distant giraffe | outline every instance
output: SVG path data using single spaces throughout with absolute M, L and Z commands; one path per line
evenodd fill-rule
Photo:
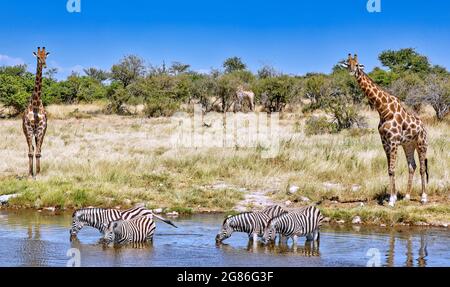
M 244 100 L 247 100 L 251 111 L 254 111 L 255 106 L 254 101 L 255 96 L 253 92 L 244 90 L 243 86 L 242 85 L 238 86 L 236 93 L 237 101 L 238 105 L 239 103 L 240 108 L 242 108 L 242 104 Z
M 427 200 L 425 178 L 428 183 L 427 146 L 427 133 L 423 124 L 419 117 L 408 112 L 402 105 L 398 98 L 383 90 L 373 82 L 363 70 L 364 66 L 358 63 L 357 54 L 352 58 L 350 53 L 347 60 L 342 62 L 342 66 L 346 67 L 353 76 L 355 76 L 359 85 L 369 100 L 370 105 L 378 111 L 380 118 L 378 129 L 387 158 L 388 164 L 388 172 L 390 179 L 390 196 L 389 205 L 394 206 L 397 199 L 397 195 L 395 185 L 395 171 L 398 147 L 401 145 L 405 153 L 409 170 L 409 175 L 407 189 L 405 199 L 409 200 L 412 186 L 413 177 L 416 167 L 414 155 L 416 149 L 418 152 L 420 165 L 420 169 L 422 188 L 421 202 L 426 204 Z
M 23 116 L 23 129 L 28 145 L 29 169 L 29 175 L 35 177 L 35 175 L 40 173 L 40 167 L 41 149 L 47 126 L 47 116 L 41 99 L 42 81 L 42 71 L 46 66 L 46 59 L 49 54 L 44 47 L 41 50 L 39 46 L 37 52 L 33 52 L 33 54 L 37 59 L 37 67 L 35 84 L 32 96 Z M 33 166 L 33 157 L 36 156 L 36 173 L 34 173 Z M 33 144 L 33 137 L 35 140 L 35 147 Z

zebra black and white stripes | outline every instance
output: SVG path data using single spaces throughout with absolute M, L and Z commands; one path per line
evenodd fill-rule
M 151 217 L 145 216 L 141 216 L 128 220 L 121 220 L 110 222 L 106 228 L 104 236 L 105 243 L 127 244 L 132 243 L 139 243 L 148 242 L 153 240 L 153 235 L 156 227 L 155 223 Z
M 293 238 L 294 244 L 296 244 L 298 237 L 306 236 L 308 240 L 319 240 L 319 231 L 323 218 L 323 217 L 319 209 L 314 206 L 310 206 L 296 211 L 285 213 L 270 220 L 264 232 L 263 241 L 267 242 L 274 241 L 277 233 L 284 239 Z
M 125 220 L 129 220 L 141 216 L 146 216 L 150 218 L 155 217 L 166 223 L 176 227 L 171 221 L 164 218 L 156 215 L 152 213 L 152 211 L 143 207 L 135 207 L 123 211 L 116 209 L 94 208 L 85 208 L 77 210 L 73 213 L 72 218 L 72 226 L 70 230 L 71 239 L 75 238 L 80 230 L 85 226 L 89 226 L 93 227 L 97 229 L 103 234 L 106 228 L 106 227 L 110 222 L 115 221 L 122 219 Z
M 288 211 L 279 205 L 273 205 L 266 207 L 260 211 L 268 215 L 270 219 L 288 212 Z
M 232 216 L 227 217 L 223 222 L 222 227 L 220 231 L 216 237 L 216 242 L 220 243 L 224 240 L 230 237 L 233 232 L 244 232 L 248 234 L 250 239 L 256 240 L 258 236 L 262 235 L 266 226 L 270 219 L 270 218 L 265 212 L 245 212 Z

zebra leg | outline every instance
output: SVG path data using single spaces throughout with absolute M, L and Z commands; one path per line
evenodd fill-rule
M 252 237 L 253 237 L 253 242 L 257 242 L 258 238 L 258 234 L 254 233 Z
M 298 237 L 299 236 L 295 235 L 293 237 L 293 245 L 296 246 L 298 241 Z
M 306 241 L 313 241 L 314 239 L 314 233 L 310 233 L 306 235 Z

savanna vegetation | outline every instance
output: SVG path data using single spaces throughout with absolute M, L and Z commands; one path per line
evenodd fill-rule
M 450 220 L 449 190 L 450 150 L 449 108 L 450 104 L 450 74 L 445 68 L 431 64 L 427 58 L 411 49 L 384 51 L 379 56 L 381 66 L 367 72 L 378 84 L 400 98 L 413 111 L 419 113 L 427 126 L 430 135 L 429 160 L 431 179 L 428 186 L 430 203 L 421 207 L 418 201 L 420 186 L 419 175 L 414 182 L 413 202 L 398 202 L 398 208 L 390 209 L 381 205 L 387 196 L 388 181 L 385 157 L 377 131 L 378 115 L 370 109 L 354 78 L 336 64 L 328 74 L 285 75 L 268 66 L 261 67 L 256 73 L 251 73 L 240 58 L 234 57 L 225 60 L 222 67 L 207 74 L 192 71 L 187 64 L 175 62 L 170 65 L 150 65 L 138 56 L 126 56 L 107 71 L 94 68 L 85 69 L 83 75 L 74 73 L 64 80 L 55 80 L 55 70 L 46 70 L 43 86 L 43 99 L 51 119 L 43 148 L 42 175 L 35 181 L 26 178 L 27 167 L 26 146 L 18 116 L 24 108 L 34 86 L 34 78 L 25 66 L 0 67 L 0 115 L 5 118 L 0 123 L 0 194 L 21 194 L 10 200 L 10 206 L 37 208 L 48 206 L 71 208 L 94 205 L 126 207 L 142 201 L 151 208 L 160 207 L 185 213 L 203 211 L 229 211 L 250 192 L 262 191 L 273 200 L 294 206 L 317 201 L 330 219 L 350 221 L 356 214 L 365 222 L 390 223 L 419 223 L 447 224 Z M 205 111 L 232 110 L 235 92 L 239 85 L 255 92 L 258 110 L 270 112 L 280 111 L 282 131 L 280 151 L 274 159 L 261 158 L 261 148 L 229 148 L 175 149 L 170 146 L 170 138 L 176 127 L 168 117 L 178 110 L 191 111 L 191 104 L 200 103 Z M 400 193 L 404 192 L 408 173 L 405 159 L 399 154 L 397 180 Z M 293 193 L 289 191 L 294 184 L 299 190 Z

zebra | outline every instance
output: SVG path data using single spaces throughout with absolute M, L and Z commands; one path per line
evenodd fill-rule
M 299 209 L 299 210 L 286 213 L 271 219 L 267 225 L 263 235 L 263 241 L 267 243 L 275 240 L 276 233 L 280 233 L 280 241 L 286 242 L 289 238 L 293 238 L 294 244 L 296 246 L 298 237 L 306 236 L 307 241 L 320 241 L 320 234 L 319 230 L 323 220 L 323 216 L 318 208 L 314 206 L 308 206 L 308 207 Z
M 70 239 L 73 240 L 77 235 L 80 230 L 85 226 L 89 226 L 93 227 L 97 229 L 103 234 L 106 228 L 105 225 L 112 221 L 115 221 L 121 219 L 128 220 L 134 218 L 138 216 L 148 216 L 150 217 L 154 216 L 162 221 L 175 227 L 176 227 L 171 221 L 157 215 L 156 215 L 150 210 L 143 207 L 135 207 L 123 211 L 116 209 L 94 208 L 87 208 L 79 209 L 74 212 L 72 216 L 72 226 L 69 232 L 70 234 Z
M 103 239 L 106 244 L 112 243 L 121 244 L 139 243 L 150 242 L 153 240 L 153 235 L 156 228 L 155 222 L 152 217 L 146 216 L 140 216 L 129 220 L 125 220 L 121 219 L 115 221 L 109 222 L 109 224 L 105 224 L 106 228 Z
M 233 232 L 244 232 L 248 234 L 250 240 L 256 241 L 258 236 L 262 235 L 266 226 L 270 219 L 269 215 L 263 212 L 255 211 L 257 212 L 244 212 L 236 215 L 228 216 L 223 222 L 222 227 L 220 231 L 215 237 L 216 243 L 220 243 L 224 240 L 230 237 Z
M 261 211 L 269 216 L 269 218 L 273 218 L 280 215 L 288 212 L 288 211 L 279 205 L 270 205 L 272 206 L 268 206 L 261 210 Z

